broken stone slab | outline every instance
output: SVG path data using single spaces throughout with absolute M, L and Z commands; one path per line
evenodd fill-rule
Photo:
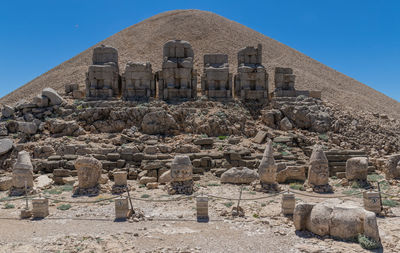
M 0 177 L 0 191 L 6 191 L 10 189 L 12 185 L 12 177 L 6 176 L 4 177 Z
M 14 115 L 15 111 L 14 107 L 9 106 L 7 105 L 3 105 L 2 112 L 1 110 L 2 114 L 2 117 L 7 118 L 8 118 Z
M 53 180 L 51 179 L 46 175 L 41 175 L 35 179 L 35 184 L 37 188 L 42 189 L 49 187 L 51 184 L 52 186 Z
M 170 170 L 169 170 L 165 172 L 159 177 L 158 181 L 160 184 L 164 184 L 168 183 L 172 181 L 171 172 Z
M 367 158 L 363 157 L 354 157 L 356 158 L 351 158 L 347 160 L 346 165 L 346 178 L 349 180 L 361 180 L 365 181 L 367 180 L 368 170 L 368 162 Z
M 320 236 L 324 236 L 328 235 L 342 239 L 352 239 L 361 234 L 371 238 L 377 242 L 380 242 L 379 230 L 378 227 L 375 213 L 366 210 L 358 205 L 357 203 L 349 201 L 346 202 L 339 199 L 332 199 L 316 204 L 303 203 L 296 205 L 293 218 L 296 230 L 308 230 Z
M 234 167 L 224 172 L 221 176 L 221 183 L 243 184 L 249 184 L 258 179 L 259 177 L 258 173 L 255 171 L 245 167 Z
M 306 166 L 283 166 L 284 168 L 280 170 L 279 171 L 280 164 L 276 164 L 278 165 L 278 171 L 276 179 L 278 183 L 284 183 L 290 180 L 299 181 L 304 181 L 306 180 L 306 176 L 305 172 L 306 170 Z
M 258 131 L 258 132 L 254 138 L 253 137 L 253 142 L 260 144 L 264 142 L 265 138 L 266 138 L 268 133 L 264 131 Z
M 12 140 L 7 138 L 3 138 L 5 139 L 0 139 L 0 155 L 6 154 L 8 152 L 12 149 L 14 144 Z
M 200 138 L 195 140 L 194 139 L 194 144 L 197 145 L 203 146 L 208 145 L 213 145 L 214 141 L 213 138 Z
M 50 88 L 46 88 L 42 90 L 42 95 L 46 97 L 50 100 L 50 104 L 53 105 L 59 105 L 63 103 L 64 101 L 64 100 L 54 89 Z

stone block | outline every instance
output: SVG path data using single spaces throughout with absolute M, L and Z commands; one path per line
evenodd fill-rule
M 260 144 L 263 143 L 268 134 L 267 132 L 263 131 L 258 131 L 257 135 L 253 138 L 253 142 Z
M 48 199 L 44 198 L 34 198 L 36 199 L 32 199 L 32 214 L 33 218 L 44 218 L 49 215 L 49 212 Z
M 129 207 L 128 198 L 124 198 L 123 197 L 115 199 L 115 219 L 118 220 L 124 220 L 128 218 L 129 211 Z

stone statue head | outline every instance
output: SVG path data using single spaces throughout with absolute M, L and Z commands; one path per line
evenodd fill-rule
M 192 164 L 188 156 L 184 155 L 178 155 L 177 157 L 176 155 L 171 165 L 171 175 L 172 181 L 179 182 L 192 180 L 193 176 Z

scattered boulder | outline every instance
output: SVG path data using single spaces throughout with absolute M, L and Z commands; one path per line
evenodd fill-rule
M 366 157 L 354 157 L 349 159 L 348 159 L 346 163 L 346 178 L 349 180 L 360 180 L 365 181 L 367 180 L 368 170 L 368 161 Z
M 164 184 L 168 183 L 172 181 L 171 172 L 170 170 L 169 170 L 165 172 L 159 177 L 158 181 L 160 184 Z
M 12 186 L 12 177 L 6 176 L 2 176 L 4 177 L 0 177 L 0 191 L 5 191 L 9 190 Z
M 175 119 L 169 114 L 164 110 L 157 110 L 159 111 L 150 112 L 146 114 L 143 118 L 143 120 L 141 126 L 143 133 L 150 134 L 168 134 L 173 132 L 171 131 L 177 129 L 177 125 Z
M 51 133 L 53 134 L 53 137 L 72 136 L 77 137 L 77 136 L 85 134 L 85 131 L 74 121 L 66 121 L 58 119 L 50 119 L 46 121 L 46 126 L 50 132 Z
M 37 125 L 35 123 L 31 122 L 18 122 L 18 131 L 23 133 L 25 134 L 32 135 L 37 133 L 38 129 Z
M 320 236 L 324 236 L 328 235 L 343 239 L 352 239 L 361 234 L 369 237 L 378 242 L 380 241 L 379 231 L 376 218 L 375 213 L 366 210 L 353 202 L 345 202 L 342 200 L 336 199 L 332 199 L 316 204 L 309 204 L 303 203 L 296 205 L 293 218 L 296 230 L 308 230 Z
M 12 140 L 7 138 L 3 138 L 5 139 L 0 139 L 0 155 L 6 154 L 7 153 L 11 150 L 12 150 L 14 144 Z
M 147 185 L 148 183 L 157 182 L 157 178 L 155 177 L 151 177 L 143 176 L 145 177 L 141 177 L 139 181 L 140 184 Z
M 280 129 L 284 131 L 292 130 L 293 128 L 293 126 L 289 119 L 286 117 L 284 117 L 280 122 Z
M 47 175 L 40 175 L 39 177 L 35 179 L 35 183 L 36 187 L 40 189 L 44 189 L 50 186 L 53 182 L 52 178 L 51 180 Z
M 386 179 L 391 179 L 400 178 L 400 168 L 399 164 L 400 160 L 400 154 L 394 154 L 396 155 L 391 155 L 388 159 L 384 167 L 384 171 Z
M 288 166 L 280 164 L 278 164 L 278 170 L 276 179 L 278 183 L 284 183 L 290 181 L 300 181 L 304 182 L 306 179 L 306 167 L 304 166 Z
M 63 103 L 64 101 L 64 100 L 54 89 L 50 88 L 44 88 L 41 95 L 46 97 L 50 100 L 50 104 L 53 105 L 59 105 Z
M 221 176 L 221 183 L 243 184 L 249 184 L 258 179 L 259 177 L 258 173 L 257 172 L 246 167 L 234 167 L 224 172 Z
M 7 118 L 12 117 L 14 115 L 15 111 L 14 107 L 9 106 L 7 105 L 3 105 L 2 112 L 1 110 L 2 114 L 2 117 Z

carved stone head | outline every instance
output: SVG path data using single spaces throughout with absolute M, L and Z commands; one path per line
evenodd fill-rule
M 192 164 L 188 156 L 184 155 L 176 155 L 171 165 L 171 175 L 172 181 L 176 182 L 187 181 L 192 180 L 193 176 L 193 173 Z

